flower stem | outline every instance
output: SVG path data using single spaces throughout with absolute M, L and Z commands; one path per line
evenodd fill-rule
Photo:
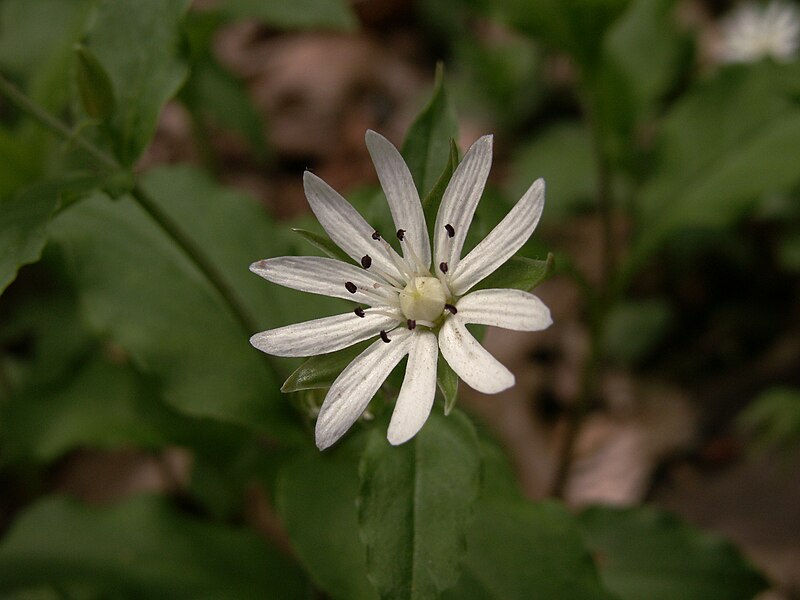
M 242 329 L 249 335 L 257 331 L 259 327 L 244 305 L 211 260 L 185 231 L 165 212 L 158 205 L 144 188 L 137 181 L 130 192 L 131 196 L 150 217 L 176 244 L 203 275 L 223 300 Z M 45 128 L 63 139 L 76 144 L 104 167 L 115 172 L 124 169 L 115 158 L 96 146 L 89 140 L 75 133 L 67 126 L 44 109 L 36 104 L 4 77 L 0 74 L 0 92 L 4 95 L 20 110 L 32 118 Z M 279 381 L 279 371 L 266 354 L 261 354 L 267 359 L 266 363 L 274 376 Z

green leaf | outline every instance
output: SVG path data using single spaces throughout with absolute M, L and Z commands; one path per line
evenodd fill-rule
M 461 577 L 456 586 L 442 596 L 446 600 L 527 600 L 534 598 L 553 600 L 612 600 L 600 583 L 595 566 L 583 543 L 575 516 L 556 502 L 530 502 L 524 498 L 508 459 L 496 445 L 482 438 L 481 448 L 485 477 L 483 493 L 476 506 L 475 517 L 467 530 L 467 552 Z
M 115 104 L 113 88 L 107 73 L 92 52 L 78 43 L 75 47 L 76 59 L 76 80 L 79 93 L 84 110 L 90 117 L 101 120 L 105 120 L 112 114 Z
M 228 16 L 234 18 L 258 19 L 267 25 L 281 29 L 307 29 L 312 28 L 345 31 L 351 31 L 355 29 L 357 24 L 357 18 L 350 6 L 343 0 L 294 0 L 290 2 L 283 0 L 228 0 L 220 5 L 220 9 Z
M 98 195 L 61 214 L 52 224 L 53 237 L 61 244 L 70 260 L 86 323 L 124 348 L 138 367 L 159 379 L 168 403 L 182 413 L 242 424 L 288 441 L 305 438 L 279 391 L 279 384 L 264 365 L 262 356 L 247 343 L 250 332 L 243 331 L 219 296 L 191 262 L 144 212 L 127 197 L 112 203 Z M 240 195 L 217 188 L 207 177 L 189 168 L 167 168 L 150 173 L 145 183 L 158 205 L 196 241 L 263 326 L 285 324 L 289 312 L 299 320 L 315 316 L 332 303 L 316 296 L 298 302 L 295 293 L 278 288 L 268 290 L 263 281 L 246 269 L 255 258 L 278 254 L 282 238 L 262 209 Z
M 437 375 L 437 385 L 444 399 L 444 412 L 445 416 L 449 416 L 455 406 L 457 400 L 459 380 L 458 376 L 446 360 L 440 354 L 438 358 Z
M 342 250 L 331 240 L 327 236 L 318 234 L 301 228 L 293 228 L 291 230 L 299 235 L 330 258 L 336 259 L 348 263 L 356 264 L 354 260 Z
M 315 583 L 335 600 L 377 600 L 378 595 L 367 579 L 366 562 L 366 551 L 358 536 L 356 498 L 358 491 L 358 465 L 353 461 L 326 454 L 316 454 L 298 458 L 286 464 L 279 473 L 276 494 L 277 509 L 299 559 L 308 570 Z
M 798 65 L 760 64 L 728 68 L 685 95 L 666 118 L 659 140 L 660 152 L 655 171 L 639 196 L 641 219 L 641 234 L 635 243 L 629 271 L 633 271 L 673 233 L 680 229 L 722 227 L 732 224 L 752 207 L 759 196 L 769 192 L 785 191 L 800 182 L 800 172 L 791 161 L 775 159 L 776 157 L 800 155 L 800 107 L 790 91 L 800 78 Z
M 498 4 L 504 17 L 512 26 L 536 38 L 540 38 L 555 49 L 569 53 L 580 66 L 590 71 L 596 68 L 601 56 L 601 48 L 606 30 L 626 8 L 629 0 L 501 0 Z
M 551 252 L 545 260 L 538 260 L 517 256 L 511 258 L 493 273 L 477 285 L 474 289 L 483 289 L 504 288 L 519 289 L 528 291 L 533 289 L 551 276 L 555 265 L 555 257 Z
M 117 107 L 107 124 L 116 157 L 126 166 L 132 165 L 139 157 L 154 135 L 159 114 L 165 103 L 175 95 L 187 76 L 188 68 L 180 53 L 180 24 L 192 0 L 101 0 L 87 33 L 86 44 L 110 78 Z
M 732 545 L 714 536 L 699 532 L 672 516 L 651 508 L 628 508 L 592 507 L 581 513 L 579 518 L 586 542 L 595 556 L 605 585 L 622 600 L 671 600 L 678 598 L 685 600 L 750 600 L 766 587 L 766 582 L 742 557 Z
M 456 583 L 465 546 L 465 530 L 480 490 L 481 464 L 476 434 L 469 420 L 458 411 L 445 418 L 434 410 L 420 433 L 410 441 L 398 447 L 389 446 L 383 429 L 373 428 L 360 465 L 361 486 L 359 504 L 359 520 L 362 538 L 367 548 L 367 567 L 370 579 L 383 598 L 402 599 L 433 598 Z
M 315 356 L 308 359 L 289 376 L 281 388 L 282 392 L 287 393 L 311 389 L 327 389 L 350 362 L 373 341 L 369 340 L 332 353 Z
M 663 338 L 672 322 L 673 315 L 669 305 L 664 301 L 655 299 L 641 301 L 617 303 L 610 311 L 604 328 L 603 345 L 606 354 L 610 359 L 626 365 L 632 365 L 646 357 Z
M 431 98 L 412 124 L 408 131 L 402 147 L 402 155 L 408 166 L 421 197 L 425 197 L 431 192 L 452 158 L 452 140 L 457 138 L 457 121 L 446 91 L 444 81 L 444 70 L 440 63 L 437 68 L 433 94 Z
M 737 418 L 738 426 L 752 435 L 756 443 L 768 448 L 777 447 L 790 450 L 800 445 L 800 390 L 791 388 L 777 387 L 768 390 L 759 395 Z
M 554 124 L 533 139 L 530 143 L 521 145 L 513 159 L 511 189 L 515 197 L 520 197 L 525 193 L 536 178 L 543 177 L 546 183 L 546 213 L 549 219 L 556 217 L 564 218 L 581 210 L 595 205 L 596 174 L 591 139 L 588 131 L 583 125 L 577 122 L 570 121 Z
M 449 158 L 445 167 L 435 184 L 422 200 L 422 205 L 425 218 L 432 239 L 437 214 L 445 191 L 450 180 L 460 161 L 458 147 L 453 139 L 451 138 Z
M 0 591 L 8 593 L 36 585 L 70 586 L 75 585 L 94 590 L 90 597 L 164 598 L 303 598 L 306 592 L 306 584 L 297 568 L 253 533 L 200 521 L 183 515 L 160 498 L 140 497 L 115 507 L 103 509 L 86 507 L 65 498 L 48 498 L 30 507 L 16 519 L 0 546 Z

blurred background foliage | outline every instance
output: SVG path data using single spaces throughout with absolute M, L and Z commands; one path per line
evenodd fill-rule
M 0 0 L 0 595 L 5 598 L 367 598 L 730 599 L 799 597 L 800 286 L 800 61 L 766 56 L 733 65 L 720 58 L 721 18 L 735 6 L 722 0 L 228 0 Z M 246 270 L 258 258 L 319 252 L 304 237 L 326 244 L 302 197 L 302 171 L 309 167 L 348 197 L 377 229 L 393 228 L 362 140 L 366 128 L 377 129 L 402 148 L 423 197 L 446 181 L 460 153 L 483 132 L 496 133 L 493 171 L 466 245 L 473 245 L 498 222 L 537 176 L 548 182 L 543 222 L 520 254 L 542 260 L 554 252 L 555 275 L 535 290 L 553 310 L 555 325 L 542 335 L 485 333 L 485 344 L 518 375 L 515 389 L 491 399 L 458 387 L 458 410 L 443 418 L 455 400 L 456 381 L 446 382 L 428 425 L 412 443 L 391 449 L 382 436 L 399 380 L 391 377 L 358 426 L 333 450 L 320 454 L 312 443 L 315 412 L 346 355 L 307 364 L 279 389 L 302 361 L 262 356 L 246 342 L 252 332 L 342 311 L 343 302 L 268 285 Z M 534 286 L 550 272 L 537 262 L 521 285 Z

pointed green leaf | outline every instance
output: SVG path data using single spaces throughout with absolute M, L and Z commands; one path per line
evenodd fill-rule
M 699 532 L 673 516 L 649 507 L 626 508 L 592 507 L 580 513 L 579 520 L 586 542 L 596 558 L 603 583 L 622 600 L 672 600 L 678 598 L 685 600 L 750 600 L 766 587 L 765 579 L 749 565 L 732 545 L 712 535 Z
M 322 235 L 300 228 L 292 228 L 292 231 L 299 235 L 330 258 L 336 259 L 345 262 L 355 264 L 355 261 L 342 250 L 331 240 L 326 236 Z
M 18 517 L 0 545 L 0 592 L 9 593 L 36 585 L 79 586 L 90 597 L 161 598 L 225 598 L 256 599 L 260 598 L 293 599 L 305 597 L 307 584 L 297 568 L 255 534 L 190 518 L 162 499 L 150 497 L 140 497 L 110 508 L 90 508 L 65 498 L 47 498 L 30 507 Z
M 281 468 L 276 489 L 276 506 L 299 559 L 308 570 L 315 583 L 335 600 L 377 600 L 378 596 L 367 578 L 365 548 L 358 535 L 356 500 L 358 492 L 358 471 L 356 462 L 340 456 L 316 452 L 309 456 L 296 458 Z
M 438 387 L 444 398 L 444 412 L 445 416 L 449 416 L 455 406 L 457 400 L 459 380 L 457 375 L 450 365 L 440 354 L 438 358 L 437 375 L 437 381 Z
M 186 62 L 181 56 L 181 36 L 180 25 L 191 0 L 101 0 L 87 33 L 86 46 L 95 56 L 111 81 L 117 108 L 106 124 L 112 138 L 115 155 L 126 166 L 132 165 L 139 157 L 154 135 L 159 114 L 165 103 L 175 95 L 187 76 L 188 70 Z
M 433 94 L 431 99 L 412 124 L 408 131 L 402 147 L 402 155 L 408 165 L 421 197 L 426 197 L 434 187 L 445 169 L 450 158 L 452 140 L 457 138 L 457 122 L 444 85 L 444 69 L 440 63 L 437 68 Z
M 373 428 L 360 465 L 361 488 L 359 498 L 359 520 L 362 538 L 367 548 L 367 567 L 370 579 L 382 597 L 396 600 L 434 598 L 457 582 L 465 546 L 465 531 L 480 489 L 481 465 L 477 436 L 471 422 L 459 411 L 445 417 L 434 410 L 420 433 L 410 441 L 398 447 L 393 447 L 386 441 L 384 428 Z
M 516 256 L 512 258 L 476 286 L 475 289 L 509 288 L 530 291 L 552 275 L 555 264 L 554 254 L 550 253 L 545 261 Z
M 77 44 L 75 48 L 76 59 L 76 81 L 81 101 L 86 114 L 95 119 L 105 120 L 112 114 L 115 104 L 114 92 L 108 75 L 103 67 L 91 51 L 83 45 Z
M 443 195 L 450 180 L 460 161 L 459 156 L 459 150 L 454 139 L 450 139 L 450 151 L 448 161 L 435 184 L 428 193 L 422 200 L 422 205 L 425 218 L 431 238 L 433 240 L 433 232 L 437 215 Z
M 309 358 L 288 377 L 281 388 L 282 392 L 287 393 L 311 389 L 327 389 L 350 362 L 370 344 L 371 340 L 338 351 Z

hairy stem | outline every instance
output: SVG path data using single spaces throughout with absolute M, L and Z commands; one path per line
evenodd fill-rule
M 139 205 L 178 246 L 218 293 L 228 307 L 238 323 L 248 335 L 257 331 L 259 327 L 237 295 L 207 255 L 195 242 L 168 214 L 164 212 L 140 184 L 136 183 L 130 192 L 132 197 Z M 89 140 L 75 133 L 67 126 L 35 103 L 4 77 L 0 74 L 0 92 L 8 98 L 12 104 L 50 131 L 63 139 L 75 144 L 84 150 L 102 166 L 112 171 L 121 171 L 123 168 L 115 158 L 96 146 Z M 265 355 L 267 365 L 276 379 L 280 379 L 278 370 L 272 363 L 269 356 Z

